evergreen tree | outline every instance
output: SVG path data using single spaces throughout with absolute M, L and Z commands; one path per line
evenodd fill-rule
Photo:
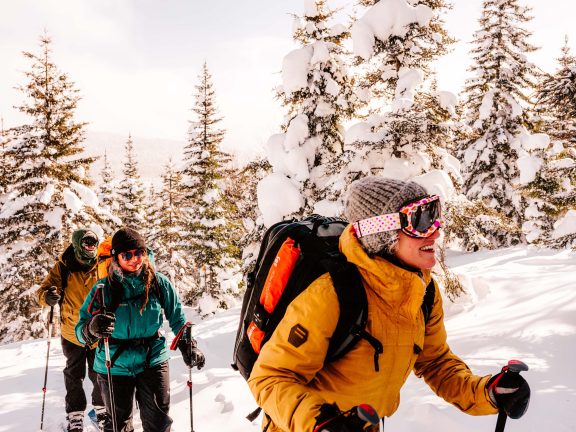
M 237 246 L 237 240 L 230 234 L 238 231 L 233 228 L 238 222 L 233 209 L 233 204 L 223 192 L 223 175 L 230 169 L 223 164 L 231 158 L 219 148 L 226 132 L 217 126 L 221 120 L 215 102 L 215 94 L 210 73 L 205 62 L 196 89 L 194 111 L 196 118 L 190 124 L 188 140 L 184 150 L 184 165 L 182 171 L 182 185 L 186 214 L 186 233 L 187 247 L 192 258 L 200 273 L 198 282 L 185 300 L 197 306 L 203 314 L 210 312 L 207 302 L 203 302 L 204 308 L 198 304 L 202 297 L 215 300 L 218 307 L 228 308 L 227 298 L 233 288 L 223 286 L 224 280 L 230 278 L 228 271 L 238 265 L 239 250 Z
M 24 103 L 17 108 L 31 119 L 30 123 L 13 128 L 8 132 L 12 138 L 4 147 L 3 157 L 9 161 L 10 181 L 7 187 L 8 192 L 0 210 L 0 269 L 2 276 L 0 283 L 0 314 L 4 318 L 0 327 L 0 337 L 4 342 L 41 336 L 44 331 L 39 309 L 35 299 L 35 291 L 55 261 L 69 243 L 72 231 L 79 226 L 88 227 L 101 234 L 99 223 L 106 214 L 99 209 L 96 194 L 90 190 L 91 182 L 87 175 L 93 158 L 82 157 L 85 124 L 73 119 L 79 98 L 78 91 L 65 73 L 61 72 L 51 60 L 50 38 L 45 35 L 40 38 L 40 54 L 24 52 L 24 56 L 31 61 L 31 68 L 24 73 L 28 82 L 19 88 L 26 98 Z
M 522 136 L 527 134 L 528 116 L 522 106 L 530 102 L 528 95 L 535 85 L 536 69 L 526 58 L 526 54 L 536 49 L 526 41 L 531 34 L 520 26 L 531 19 L 528 8 L 520 6 L 518 0 L 484 0 L 480 26 L 474 37 L 473 62 L 471 69 L 473 77 L 467 80 L 464 91 L 467 122 L 472 129 L 471 137 L 460 145 L 459 155 L 463 163 L 464 191 L 470 199 L 484 199 L 489 206 L 502 212 L 510 219 L 511 226 L 516 230 L 523 222 L 526 203 L 515 188 L 519 178 L 518 161 Z M 522 240 L 522 235 L 493 236 L 494 244 L 502 246 Z
M 3 118 L 0 117 L 0 207 L 1 207 L 8 191 L 8 186 L 10 183 L 9 177 L 10 169 L 10 163 L 8 158 L 6 149 L 8 148 L 9 144 L 9 139 L 7 131 L 4 130 L 4 125 Z
M 372 105 L 377 112 L 381 111 L 382 106 L 398 98 L 398 92 L 405 93 L 412 89 L 403 89 L 398 83 L 406 78 L 405 70 L 419 70 L 424 81 L 432 74 L 430 66 L 434 60 L 448 53 L 450 45 L 455 42 L 444 27 L 443 15 L 452 7 L 446 0 L 420 0 L 392 5 L 402 10 L 399 16 L 395 13 L 386 13 L 390 6 L 384 2 L 379 4 L 379 0 L 360 0 L 360 4 L 369 8 L 360 20 L 356 21 L 352 28 L 352 35 L 355 41 L 354 52 L 357 56 L 356 63 L 360 70 L 361 77 L 358 81 L 359 88 L 370 93 L 362 98 L 373 100 Z M 363 42 L 366 33 L 371 35 L 379 35 L 368 43 Z M 406 22 L 396 22 L 395 19 L 402 19 Z
M 416 5 L 405 3 L 401 23 L 391 23 L 390 5 L 383 2 L 363 2 L 372 5 L 364 15 L 353 24 L 352 33 L 357 60 L 368 70 L 360 81 L 371 93 L 373 114 L 363 126 L 371 134 L 364 134 L 354 143 L 359 152 L 364 154 L 364 169 L 373 174 L 391 173 L 400 164 L 405 167 L 406 179 L 435 169 L 451 169 L 447 156 L 446 148 L 452 140 L 452 133 L 445 125 L 452 115 L 449 105 L 442 106 L 446 98 L 440 99 L 430 67 L 431 62 L 446 53 L 450 44 L 454 42 L 445 29 L 442 16 L 450 7 L 444 0 L 418 1 Z M 369 34 L 371 39 L 366 41 L 364 34 Z M 452 180 L 460 180 L 458 172 Z M 451 104 L 452 111 L 456 103 L 455 99 Z
M 257 257 L 259 249 L 265 230 L 261 214 L 258 208 L 257 186 L 260 180 L 271 172 L 271 167 L 268 161 L 262 158 L 258 158 L 240 169 L 236 170 L 226 181 L 226 193 L 232 201 L 236 203 L 236 214 L 239 221 L 241 222 L 239 236 L 240 240 L 238 244 L 242 254 L 242 271 L 245 276 L 250 270 Z
M 162 178 L 162 188 L 157 199 L 158 205 L 154 225 L 155 236 L 152 241 L 155 246 L 157 268 L 170 278 L 182 298 L 189 298 L 197 289 L 198 271 L 186 250 L 187 239 L 186 234 L 186 216 L 184 212 L 184 197 L 182 189 L 182 173 L 178 171 L 171 161 L 166 165 Z
M 107 157 L 107 153 L 105 151 L 104 158 L 104 163 L 100 174 L 101 180 L 99 187 L 98 197 L 102 208 L 110 214 L 110 223 L 103 226 L 106 236 L 113 234 L 122 224 L 119 218 L 115 216 L 118 212 L 119 206 L 116 194 L 115 182 L 114 179 L 115 177 Z
M 274 171 L 264 182 L 283 179 L 286 185 L 291 184 L 298 198 L 291 209 L 292 214 L 283 215 L 287 217 L 320 212 L 334 215 L 339 213 L 341 205 L 339 198 L 342 190 L 335 167 L 344 150 L 344 135 L 343 122 L 351 118 L 359 104 L 353 90 L 353 81 L 348 74 L 343 43 L 349 34 L 343 24 L 330 25 L 335 13 L 327 7 L 325 0 L 311 0 L 306 2 L 304 15 L 299 18 L 292 38 L 301 46 L 284 57 L 282 69 L 283 83 L 276 94 L 287 111 L 281 134 L 273 135 L 268 142 L 269 158 Z M 280 192 L 275 199 L 282 200 L 284 195 Z
M 576 59 L 571 55 L 566 37 L 556 73 L 544 77 L 537 90 L 537 111 L 542 113 L 541 129 L 550 136 L 551 140 L 544 140 L 542 145 L 535 145 L 528 149 L 528 155 L 523 158 L 525 169 L 531 169 L 530 176 L 520 187 L 520 191 L 529 203 L 526 213 L 526 220 L 524 227 L 528 241 L 555 247 L 576 246 L 576 233 L 557 233 L 554 226 L 571 210 L 576 210 Z
M 132 138 L 130 134 L 125 144 L 125 156 L 124 165 L 122 171 L 122 177 L 117 186 L 116 196 L 118 197 L 118 210 L 117 215 L 121 220 L 123 225 L 134 227 L 146 238 L 148 234 L 145 200 L 145 192 L 144 185 L 140 177 Z
M 114 174 L 111 167 L 107 157 L 107 153 L 105 151 L 103 162 L 103 167 L 100 174 L 101 178 L 101 182 L 99 186 L 99 191 L 98 196 L 102 207 L 112 212 L 118 210 L 118 204 L 115 198 L 114 181 Z

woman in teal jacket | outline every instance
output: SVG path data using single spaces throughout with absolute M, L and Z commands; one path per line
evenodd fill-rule
M 88 346 L 103 338 L 108 338 L 110 350 L 113 398 L 115 411 L 111 406 L 104 346 L 100 345 L 94 363 L 106 408 L 110 418 L 104 426 L 104 432 L 114 432 L 112 415 L 114 412 L 118 431 L 132 432 L 132 403 L 135 395 L 140 408 L 140 414 L 144 432 L 170 432 L 172 420 L 169 416 L 170 397 L 168 360 L 169 354 L 165 339 L 159 332 L 165 315 L 173 332 L 181 336 L 186 324 L 180 301 L 173 286 L 165 276 L 155 271 L 142 236 L 132 228 L 122 228 L 115 233 L 112 239 L 112 259 L 108 268 L 108 277 L 97 282 L 88 295 L 80 311 L 80 319 L 75 329 L 78 340 Z M 204 355 L 197 349 L 195 340 L 182 337 L 177 342 L 187 366 L 201 368 L 204 364 Z

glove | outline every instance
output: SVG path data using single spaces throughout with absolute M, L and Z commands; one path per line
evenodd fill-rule
M 44 299 L 47 305 L 52 307 L 53 306 L 57 304 L 61 297 L 58 293 L 57 291 L 57 287 L 55 286 L 51 286 L 45 291 L 44 295 Z
M 367 405 L 356 406 L 345 412 L 340 411 L 336 404 L 323 404 L 320 408 L 320 413 L 316 418 L 316 424 L 314 428 L 314 432 L 361 432 L 369 430 L 378 430 L 377 425 L 379 421 L 379 417 L 375 411 L 371 406 Z M 371 424 L 373 428 L 366 428 Z
M 196 342 L 193 338 L 191 343 L 183 336 L 178 342 L 178 347 L 182 354 L 185 364 L 189 367 L 197 367 L 199 371 L 205 364 L 205 358 L 203 353 L 196 347 Z
M 517 419 L 523 416 L 528 407 L 530 398 L 530 387 L 524 378 L 518 373 L 509 371 L 505 367 L 501 372 L 491 378 L 487 384 L 488 393 L 492 401 L 499 409 L 504 411 L 511 419 Z
M 87 324 L 89 333 L 93 336 L 97 338 L 105 338 L 111 336 L 114 330 L 115 326 L 115 315 L 109 312 L 105 314 L 100 314 L 93 316 Z

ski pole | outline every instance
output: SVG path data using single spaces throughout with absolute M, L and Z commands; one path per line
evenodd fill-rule
M 528 366 L 521 361 L 517 360 L 510 360 L 506 366 L 502 368 L 502 371 L 508 373 L 515 373 L 519 374 L 522 371 L 528 371 Z M 506 412 L 500 408 L 497 420 L 495 432 L 503 432 L 506 424 L 507 416 Z
M 45 408 L 45 402 L 47 382 L 48 369 L 51 340 L 51 334 L 52 330 L 53 318 L 54 306 L 51 306 L 50 309 L 48 327 L 47 326 L 48 332 L 47 347 L 46 364 L 45 371 L 43 389 L 42 387 L 43 394 L 41 415 L 41 419 L 40 430 L 43 430 L 43 424 Z
M 108 388 L 110 403 L 110 412 L 112 420 L 113 432 L 117 432 L 116 416 L 115 409 L 115 404 L 113 386 L 111 370 L 111 360 L 108 337 L 104 337 L 103 339 L 105 351 L 106 366 L 107 370 Z M 102 302 L 102 310 L 105 315 L 106 313 L 106 309 L 104 297 L 104 284 L 99 284 L 97 290 L 99 288 Z
M 192 366 L 188 364 L 188 370 L 189 376 L 187 384 L 189 388 L 189 394 L 190 416 L 190 422 L 191 432 L 194 432 L 193 421 L 193 410 L 192 387 Z M 189 355 L 191 358 L 192 350 L 192 324 L 187 322 L 186 327 L 186 336 L 188 341 L 188 345 Z

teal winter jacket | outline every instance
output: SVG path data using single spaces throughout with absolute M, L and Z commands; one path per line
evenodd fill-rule
M 167 318 L 171 329 L 176 335 L 186 322 L 180 301 L 173 286 L 166 276 L 157 272 L 156 276 L 161 293 L 162 303 L 155 290 L 152 286 L 149 291 L 148 302 L 140 314 L 141 299 L 145 286 L 142 275 L 130 275 L 124 276 L 121 285 L 123 292 L 118 306 L 114 313 L 116 318 L 114 331 L 110 339 L 110 356 L 113 357 L 116 351 L 123 345 L 121 353 L 117 358 L 111 368 L 111 373 L 115 375 L 134 376 L 142 372 L 148 367 L 153 367 L 170 359 L 165 337 L 159 335 L 159 330 L 163 324 L 163 316 Z M 78 339 L 83 345 L 87 343 L 81 329 L 92 316 L 102 310 L 101 299 L 101 294 L 97 293 L 99 284 L 103 284 L 103 296 L 105 305 L 111 305 L 111 288 L 107 279 L 101 279 L 92 288 L 81 308 L 79 320 L 75 328 L 75 332 Z M 105 351 L 101 343 L 96 351 L 94 370 L 99 373 L 106 374 Z

